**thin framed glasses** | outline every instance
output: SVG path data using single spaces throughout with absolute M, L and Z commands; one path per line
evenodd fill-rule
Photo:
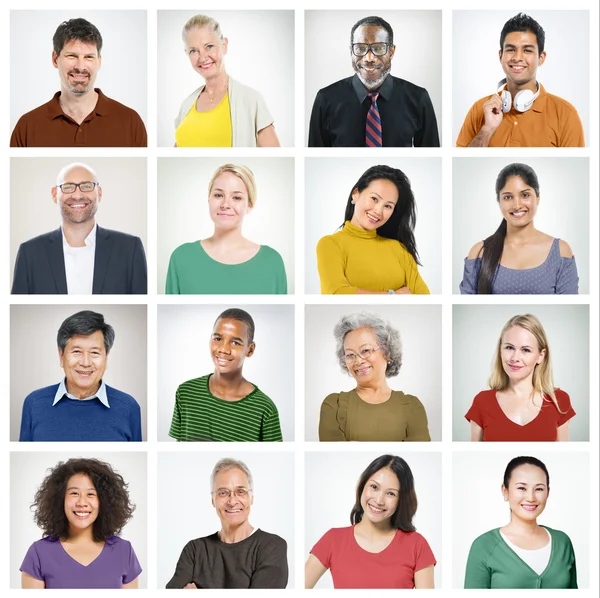
M 79 183 L 73 183 L 69 182 L 58 185 L 63 193 L 73 193 L 78 187 L 81 192 L 87 193 L 88 192 L 92 192 L 99 183 L 100 182 L 87 181 Z
M 373 348 L 366 348 L 361 350 L 357 355 L 351 352 L 345 353 L 343 357 L 346 363 L 354 363 L 359 355 L 361 359 L 365 360 L 369 359 L 374 352 L 380 349 L 380 346 L 377 346 Z
M 351 48 L 354 55 L 358 57 L 362 57 L 366 55 L 371 51 L 375 56 L 381 56 L 385 55 L 388 51 L 390 44 L 383 42 L 379 42 L 371 44 L 363 43 L 358 43 L 352 44 Z
M 226 488 L 220 488 L 210 493 L 218 497 L 220 499 L 226 499 L 230 498 L 232 494 L 237 498 L 242 499 L 247 498 L 251 491 L 249 489 L 242 487 L 237 487 L 236 489 L 230 490 Z

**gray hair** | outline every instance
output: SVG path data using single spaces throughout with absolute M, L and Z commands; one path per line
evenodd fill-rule
M 388 323 L 378 316 L 367 312 L 362 312 L 343 316 L 336 325 L 334 329 L 334 335 L 336 342 L 336 355 L 343 371 L 348 372 L 348 369 L 344 359 L 344 342 L 345 336 L 350 332 L 365 327 L 372 329 L 377 339 L 378 344 L 388 360 L 385 376 L 389 378 L 398 375 L 402 364 L 402 346 L 399 332 Z
M 193 29 L 207 27 L 223 41 L 223 35 L 221 31 L 219 23 L 213 18 L 202 14 L 198 14 L 190 18 L 185 24 L 182 31 L 182 38 L 184 42 L 187 42 L 187 34 Z
M 57 344 L 62 354 L 70 338 L 80 335 L 83 336 L 88 336 L 98 331 L 102 332 L 107 356 L 113 345 L 115 337 L 115 333 L 113 327 L 106 322 L 102 314 L 88 310 L 84 310 L 76 313 L 64 320 L 59 329 L 57 336 Z
M 248 490 L 253 490 L 253 480 L 252 475 L 247 465 L 243 461 L 230 458 L 221 458 L 215 465 L 212 471 L 210 479 L 210 483 L 211 493 L 214 489 L 214 482 L 217 474 L 221 472 L 228 471 L 232 469 L 238 469 L 245 473 L 248 479 Z

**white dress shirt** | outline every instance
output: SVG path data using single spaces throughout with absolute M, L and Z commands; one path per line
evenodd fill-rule
M 94 270 L 96 238 L 97 225 L 95 225 L 85 240 L 85 246 L 81 247 L 73 247 L 69 245 L 61 228 L 62 233 L 64 261 L 68 294 L 92 294 Z

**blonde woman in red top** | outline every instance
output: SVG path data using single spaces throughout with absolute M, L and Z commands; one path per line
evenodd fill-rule
M 552 375 L 549 344 L 541 322 L 533 314 L 513 316 L 506 324 L 501 333 L 489 382 L 490 389 L 479 393 L 465 416 L 471 427 L 471 441 L 569 441 L 568 421 L 575 415 L 568 394 L 554 386 Z

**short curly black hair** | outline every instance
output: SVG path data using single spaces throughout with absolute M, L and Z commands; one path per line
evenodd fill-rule
M 64 503 L 68 481 L 73 475 L 86 474 L 91 480 L 96 490 L 100 506 L 98 516 L 93 525 L 93 537 L 96 542 L 104 541 L 112 535 L 119 535 L 125 525 L 130 519 L 135 508 L 134 504 L 130 502 L 126 483 L 121 475 L 112 468 L 110 464 L 94 458 L 74 458 L 60 463 L 50 469 L 37 491 L 31 507 L 35 509 L 34 520 L 43 531 L 43 536 L 50 536 L 60 538 L 69 538 L 69 525 L 65 512 Z
M 524 13 L 519 13 L 506 22 L 501 32 L 500 39 L 500 51 L 504 52 L 504 40 L 509 33 L 518 32 L 532 32 L 536 37 L 538 48 L 538 53 L 540 54 L 544 51 L 545 45 L 545 31 L 538 22 L 528 15 Z

